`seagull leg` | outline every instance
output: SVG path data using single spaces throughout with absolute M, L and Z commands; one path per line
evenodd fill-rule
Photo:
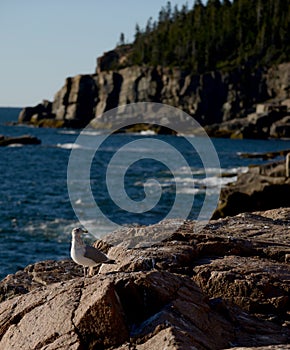
M 89 277 L 92 277 L 93 276 L 94 268 L 93 267 L 89 267 L 88 274 Z
M 84 278 L 86 278 L 87 271 L 87 267 L 85 265 L 84 267 Z

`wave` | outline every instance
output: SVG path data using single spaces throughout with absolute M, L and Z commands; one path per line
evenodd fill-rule
M 177 176 L 174 178 L 169 179 L 165 178 L 160 178 L 157 180 L 163 188 L 172 186 L 175 183 L 180 185 L 183 187 L 179 191 L 179 193 L 190 194 L 197 192 L 195 191 L 203 190 L 211 188 L 213 189 L 222 186 L 222 187 L 237 180 L 236 172 L 233 172 L 233 176 L 225 176 L 225 177 L 217 175 L 218 176 L 209 176 L 202 178 L 187 177 Z M 156 183 L 153 181 L 151 182 L 149 181 L 145 183 L 138 181 L 133 184 L 136 186 L 156 187 Z
M 91 136 L 96 136 L 101 135 L 104 133 L 100 131 L 93 131 L 85 130 L 87 131 L 82 131 L 81 133 L 82 135 Z
M 21 227 L 21 230 L 27 234 L 32 237 L 45 237 L 50 240 L 55 240 L 58 242 L 66 242 L 70 240 L 70 236 L 71 230 L 77 225 L 73 223 L 70 220 L 58 218 L 54 218 L 56 219 L 45 221 L 28 221 L 25 225 Z
M 209 177 L 202 179 L 197 179 L 195 180 L 195 184 L 200 186 L 203 187 L 209 188 L 214 188 L 220 186 L 224 186 L 237 180 L 237 178 L 236 176 L 228 177 L 220 177 L 212 176 L 214 177 Z
M 201 191 L 200 189 L 196 188 L 183 188 L 179 190 L 178 189 L 176 193 L 179 194 L 186 194 L 186 195 L 188 194 L 193 195 L 197 194 L 201 192 L 204 192 L 204 190 Z
M 62 144 L 58 143 L 56 146 L 57 148 L 68 149 L 68 150 L 75 149 L 84 149 L 84 147 L 76 143 L 66 143 Z
M 242 167 L 236 167 L 225 169 L 221 169 L 222 174 L 229 174 L 227 175 L 233 174 L 237 174 L 244 173 L 248 171 L 248 167 L 246 166 Z
M 72 229 L 76 227 L 83 226 L 88 229 L 91 233 L 97 230 L 97 234 L 94 235 L 90 234 L 93 242 L 94 238 L 98 238 L 103 234 L 110 232 L 114 229 L 114 226 L 111 227 L 104 221 L 90 219 L 84 220 L 80 223 L 79 221 L 75 220 L 55 219 L 51 221 L 33 222 L 28 222 L 22 229 L 25 233 L 32 237 L 45 237 L 51 241 L 51 240 L 55 241 L 59 243 L 68 243 L 71 239 L 71 233 Z M 64 254 L 68 255 L 68 251 L 63 253 L 66 253 Z
M 96 136 L 101 135 L 104 133 L 100 131 L 88 130 L 86 130 L 81 132 L 82 135 L 91 136 Z M 76 135 L 80 134 L 80 131 L 74 130 L 62 130 L 57 132 L 59 133 L 57 134 L 72 135 Z
M 6 147 L 23 147 L 24 145 L 25 144 L 15 143 L 13 144 L 11 144 Z
M 156 135 L 156 132 L 152 130 L 143 130 L 138 134 L 143 135 Z
M 75 135 L 79 133 L 79 131 L 73 130 L 63 130 L 56 132 L 59 134 L 71 135 Z

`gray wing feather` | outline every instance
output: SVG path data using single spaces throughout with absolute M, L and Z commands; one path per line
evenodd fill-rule
M 93 260 L 97 263 L 102 263 L 108 261 L 109 259 L 106 255 L 97 249 L 91 246 L 86 245 L 85 247 L 85 251 L 84 255 L 85 257 Z

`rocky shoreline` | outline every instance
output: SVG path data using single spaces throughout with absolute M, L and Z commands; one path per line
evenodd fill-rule
M 143 227 L 118 231 L 106 237 L 106 241 L 97 241 L 95 245 L 117 261 L 117 265 L 104 265 L 94 277 L 84 280 L 81 268 L 70 260 L 41 262 L 31 265 L 13 275 L 9 275 L 0 282 L 0 349 L 11 349 L 137 349 L 199 349 L 290 349 L 290 232 L 290 207 L 268 211 L 242 214 L 224 219 L 213 220 L 200 231 L 194 232 L 194 222 L 187 222 L 167 238 L 151 246 L 130 248 L 131 242 L 137 239 L 150 240 L 151 236 L 163 238 L 165 227 L 175 225 L 174 221 L 162 222 L 145 231 Z

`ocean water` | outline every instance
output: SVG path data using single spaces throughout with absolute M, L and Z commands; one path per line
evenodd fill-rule
M 7 125 L 6 123 L 17 119 L 18 110 L 9 110 L 0 108 L 0 135 L 15 136 L 28 134 L 41 138 L 41 145 L 0 147 L 0 279 L 23 268 L 27 265 L 41 260 L 69 258 L 71 228 L 81 224 L 94 228 L 99 235 L 112 231 L 115 227 L 138 224 L 149 225 L 160 221 L 166 217 L 175 204 L 174 214 L 177 218 L 186 216 L 193 219 L 197 217 L 205 198 L 205 192 L 209 193 L 209 198 L 215 198 L 219 182 L 223 185 L 236 177 L 218 177 L 219 169 L 209 168 L 205 171 L 202 158 L 191 146 L 186 138 L 173 136 L 137 135 L 115 134 L 106 139 L 95 152 L 89 171 L 89 182 L 83 182 L 81 176 L 74 178 L 76 186 L 73 193 L 68 188 L 67 175 L 69 158 L 72 150 L 79 152 L 80 159 L 79 172 L 82 173 L 82 162 L 90 147 L 94 149 L 95 141 L 102 138 L 102 133 L 92 130 L 86 131 L 87 146 L 76 143 L 80 131 L 67 129 L 49 129 Z M 222 173 L 234 174 L 245 170 L 249 164 L 258 164 L 264 162 L 260 159 L 243 159 L 239 157 L 239 152 L 262 152 L 286 149 L 290 149 L 290 141 L 279 141 L 213 139 L 212 141 L 218 155 Z M 187 166 L 177 162 L 173 171 L 172 167 L 172 148 L 184 157 Z M 127 207 L 122 207 L 125 199 L 114 196 L 122 187 L 129 203 Z M 102 214 L 99 218 L 96 214 L 95 207 L 89 199 L 91 194 Z M 116 153 L 121 160 L 110 165 Z M 111 172 L 109 189 L 107 170 L 109 166 Z M 152 197 L 152 202 L 146 203 L 144 199 Z M 129 150 L 125 148 L 129 143 L 134 146 Z M 134 213 L 134 203 L 140 210 Z M 147 147 L 142 144 L 139 140 L 145 140 Z M 161 142 L 156 149 L 155 140 Z M 188 202 L 193 205 L 188 208 Z

